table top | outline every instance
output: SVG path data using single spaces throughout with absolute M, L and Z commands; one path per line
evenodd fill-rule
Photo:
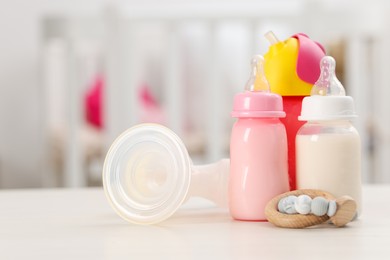
M 147 259 L 299 259 L 389 259 L 390 247 L 390 206 L 386 199 L 390 197 L 390 184 L 389 185 L 365 186 L 363 190 L 363 213 L 360 219 L 343 228 L 336 228 L 330 224 L 326 224 L 312 228 L 294 230 L 278 228 L 267 222 L 244 222 L 232 220 L 226 209 L 220 209 L 201 199 L 192 199 L 168 220 L 158 225 L 148 226 L 141 226 L 130 224 L 121 219 L 110 207 L 101 188 L 77 189 L 29 190 L 0 190 L 0 259 Z

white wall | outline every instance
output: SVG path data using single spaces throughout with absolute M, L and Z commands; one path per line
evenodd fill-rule
M 42 124 L 43 108 L 42 102 L 43 98 L 43 90 L 40 84 L 40 62 L 41 32 L 40 23 L 44 15 L 52 14 L 98 13 L 109 3 L 122 2 L 131 7 L 132 4 L 145 5 L 162 2 L 155 0 L 134 0 L 130 1 L 120 0 L 94 0 L 70 1 L 30 0 L 26 1 L 18 0 L 0 0 L 0 114 L 0 188 L 33 187 L 41 186 L 43 134 L 44 128 Z M 172 4 L 183 3 L 183 1 L 166 0 L 163 2 Z M 233 1 L 214 0 L 213 2 L 238 2 Z M 202 0 L 197 2 L 209 3 L 210 1 Z
M 53 13 L 65 14 L 84 13 L 98 13 L 107 3 L 122 2 L 128 5 L 137 4 L 145 5 L 157 2 L 161 4 L 159 0 L 134 0 L 130 1 L 120 0 L 86 0 L 80 1 L 20 0 L 0 0 L 0 138 L 0 188 L 29 187 L 41 187 L 42 158 L 43 134 L 42 118 L 43 114 L 42 97 L 43 90 L 40 84 L 40 61 L 41 33 L 40 22 L 44 14 Z M 243 1 L 213 0 L 214 3 L 239 2 L 244 5 Z M 278 1 L 259 1 L 268 5 L 278 2 L 290 2 L 287 0 Z M 164 3 L 183 3 L 183 0 L 179 1 L 165 0 Z M 353 1 L 342 1 L 344 5 L 349 5 Z M 340 1 L 329 1 L 334 5 L 338 5 Z M 211 1 L 200 0 L 196 3 L 202 2 L 207 3 Z M 388 3 L 379 0 L 374 2 Z M 260 2 L 258 1 L 250 1 L 246 2 Z
M 101 0 L 67 1 L 33 0 L 27 1 L 15 0 L 11 1 L 0 0 L 0 31 L 1 35 L 0 50 L 0 179 L 0 187 L 36 187 L 41 185 L 40 175 L 41 171 L 43 136 L 43 127 L 41 123 L 42 109 L 41 105 L 43 93 L 39 82 L 40 69 L 39 65 L 40 31 L 40 24 L 43 14 L 50 12 L 63 13 L 68 13 L 99 10 L 103 3 L 108 1 Z

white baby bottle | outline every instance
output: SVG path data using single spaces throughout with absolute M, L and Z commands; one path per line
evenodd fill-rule
M 327 191 L 338 197 L 345 195 L 349 195 L 356 200 L 358 215 L 361 213 L 361 144 L 359 134 L 350 121 L 357 117 L 355 112 L 353 99 L 349 96 L 345 96 L 345 91 L 342 85 L 338 80 L 335 74 L 335 60 L 329 56 L 325 56 L 320 62 L 321 72 L 320 77 L 313 87 L 310 96 L 303 99 L 301 114 L 299 120 L 308 122 L 298 130 L 296 138 L 297 189 L 319 189 Z

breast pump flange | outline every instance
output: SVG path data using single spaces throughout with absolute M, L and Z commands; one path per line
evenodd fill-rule
M 105 193 L 112 207 L 121 217 L 129 222 L 137 224 L 155 224 L 163 221 L 172 216 L 183 203 L 193 196 L 199 196 L 215 202 L 218 206 L 227 207 L 228 182 L 230 159 L 224 159 L 216 163 L 202 166 L 193 166 L 187 150 L 181 139 L 171 130 L 161 125 L 155 124 L 140 124 L 129 129 L 119 136 L 110 147 L 104 163 L 102 180 Z

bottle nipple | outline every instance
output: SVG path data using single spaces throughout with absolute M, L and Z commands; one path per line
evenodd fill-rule
M 334 58 L 330 56 L 326 56 L 321 59 L 320 65 L 321 73 L 319 78 L 313 87 L 311 91 L 311 95 L 332 96 L 345 96 L 345 90 L 343 86 L 337 78 L 335 73 L 336 63 Z
M 250 91 L 255 91 L 270 92 L 270 89 L 268 81 L 265 76 L 264 69 L 264 60 L 263 56 L 259 55 L 257 55 L 252 59 L 251 64 L 252 69 L 250 77 L 247 83 L 246 82 L 245 90 Z

